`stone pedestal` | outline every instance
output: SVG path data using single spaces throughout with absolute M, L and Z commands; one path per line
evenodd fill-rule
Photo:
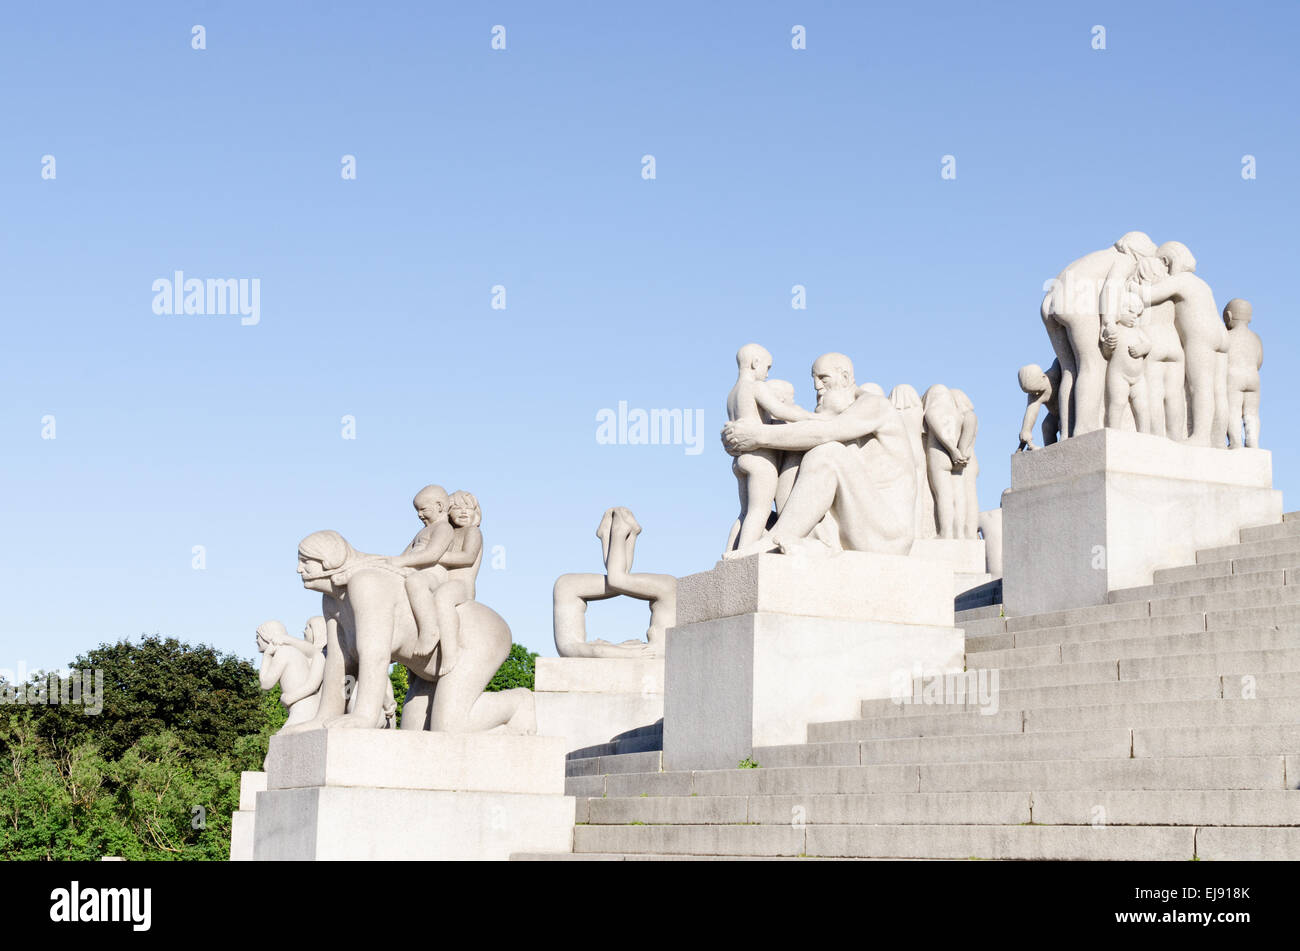
M 1047 612 L 1104 603 L 1109 590 L 1151 584 L 1155 569 L 1191 564 L 1198 549 L 1237 543 L 1240 528 L 1281 521 L 1282 493 L 1272 490 L 1271 453 L 1255 449 L 1230 450 L 1188 446 L 1161 437 L 1106 429 L 1012 456 L 1011 488 L 1003 494 L 1004 605 L 1007 616 Z
M 986 545 L 984 539 L 953 539 L 929 538 L 915 540 L 909 554 L 913 558 L 920 558 L 941 563 L 952 569 L 954 575 L 953 596 L 993 580 L 987 570 Z
M 230 861 L 252 861 L 254 851 L 256 794 L 267 789 L 266 773 L 258 771 L 242 771 L 240 781 L 240 793 L 239 810 L 232 814 Z
M 253 857 L 257 860 L 502 860 L 519 851 L 570 851 L 575 813 L 574 798 L 563 795 L 565 742 L 561 738 L 499 734 L 449 734 L 419 731 L 359 730 L 335 729 L 272 737 L 267 760 L 267 790 L 257 794 Z
M 665 672 L 664 768 L 672 770 L 733 768 L 760 746 L 806 742 L 808 723 L 857 718 L 862 699 L 888 698 L 902 671 L 909 675 L 917 664 L 928 670 L 951 671 L 963 667 L 963 632 L 953 627 L 952 570 L 941 563 L 912 557 L 845 552 L 828 557 L 770 554 L 720 562 L 713 570 L 681 578 L 678 585 L 678 626 L 668 630 Z
M 537 658 L 535 670 L 535 697 L 539 735 L 565 738 L 569 752 L 607 745 L 617 746 L 621 737 L 653 725 L 664 716 L 664 658 Z

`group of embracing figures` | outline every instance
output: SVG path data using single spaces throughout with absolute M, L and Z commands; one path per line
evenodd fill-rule
M 921 396 L 911 385 L 899 384 L 888 396 L 876 383 L 856 384 L 852 360 L 840 353 L 826 353 L 813 362 L 812 375 L 818 401 L 815 411 L 797 405 L 792 383 L 767 378 L 773 362 L 770 353 L 758 344 L 746 344 L 737 354 L 738 378 L 727 399 L 728 422 L 721 435 L 739 485 L 740 514 L 732 527 L 724 558 L 735 558 L 771 550 L 788 551 L 801 547 L 907 554 L 916 538 L 976 538 L 979 516 L 976 481 L 979 469 L 974 447 L 978 423 L 970 400 L 963 391 L 936 383 Z
M 1106 248 L 1074 261 L 1047 285 L 1040 313 L 1057 358 L 1046 372 L 1033 363 L 1020 369 L 1018 382 L 1029 398 L 1018 448 L 1036 450 L 1032 430 L 1040 407 L 1047 409 L 1042 428 L 1043 445 L 1103 428 L 1130 429 L 1200 446 L 1258 448 L 1262 343 L 1249 327 L 1253 311 L 1248 300 L 1231 299 L 1220 315 L 1210 286 L 1195 273 L 1197 261 L 1185 244 L 1172 240 L 1158 246 L 1143 232 L 1133 231 Z
M 511 732 L 532 733 L 536 725 L 531 691 L 521 688 L 485 694 L 484 689 L 509 654 L 512 641 L 510 628 L 498 614 L 475 600 L 477 577 L 482 558 L 481 508 L 473 494 L 427 485 L 412 501 L 423 527 L 400 555 L 386 556 L 357 552 L 337 531 L 319 531 L 304 538 L 298 549 L 298 572 L 305 588 L 322 594 L 322 614 L 310 619 L 301 639 L 290 636 L 282 623 L 270 620 L 257 628 L 257 644 L 262 653 L 261 684 L 268 691 L 278 683 L 289 714 L 283 732 L 299 732 L 324 726 L 370 728 L 393 725 L 395 704 L 388 672 L 393 661 L 407 666 L 410 677 L 401 722 L 402 729 L 479 732 L 505 725 Z

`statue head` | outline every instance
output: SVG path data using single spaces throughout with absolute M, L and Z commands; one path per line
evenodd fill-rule
M 448 505 L 448 513 L 451 523 L 457 527 L 475 527 L 481 524 L 481 509 L 475 496 L 468 492 L 461 490 L 450 494 Z
M 974 412 L 973 404 L 967 395 L 962 390 L 955 388 L 950 388 L 949 391 L 959 411 L 964 414 Z
M 772 365 L 772 357 L 766 349 L 755 343 L 749 343 L 740 348 L 737 354 L 737 365 L 742 374 L 747 371 L 752 372 L 754 378 L 761 381 L 766 379 Z
M 419 491 L 413 501 L 413 505 L 422 523 L 426 526 L 443 518 L 447 511 L 449 499 L 448 495 L 442 487 L 435 485 L 428 485 Z
M 852 362 L 845 354 L 831 352 L 818 357 L 812 368 L 812 375 L 818 398 L 818 410 L 823 409 L 836 414 L 851 405 L 856 397 L 856 387 Z
M 1249 324 L 1252 318 L 1252 306 L 1249 301 L 1235 297 L 1226 304 L 1223 314 L 1223 319 L 1228 329 L 1232 329 L 1240 325 Z
M 303 636 L 306 641 L 313 646 L 323 650 L 327 642 L 327 630 L 325 617 L 317 615 L 308 619 L 303 631 Z
M 789 381 L 776 379 L 768 379 L 768 386 L 779 402 L 786 404 L 794 404 L 796 395 L 794 384 Z
M 1018 380 L 1020 388 L 1027 394 L 1038 394 L 1047 388 L 1049 381 L 1046 373 L 1036 364 L 1022 366 L 1018 372 Z
M 256 627 L 256 640 L 259 652 L 264 652 L 270 644 L 283 643 L 288 639 L 287 631 L 283 623 L 277 620 L 270 620 Z
M 1170 277 L 1183 272 L 1195 272 L 1196 266 L 1196 260 L 1188 248 L 1180 242 L 1174 241 L 1167 241 L 1157 249 L 1157 254 L 1164 264 Z
M 298 547 L 299 564 L 297 570 L 306 589 L 328 593 L 332 591 L 331 577 L 354 557 L 354 551 L 345 539 L 336 531 L 326 530 L 313 533 L 302 540 Z
M 1121 252 L 1137 258 L 1153 256 L 1157 253 L 1157 248 L 1154 242 L 1146 233 L 1139 231 L 1129 231 L 1114 243 L 1114 248 Z
M 860 386 L 857 391 L 860 396 L 863 393 L 869 393 L 873 395 L 886 396 L 882 386 L 873 382 L 868 382 Z
M 915 388 L 908 384 L 899 384 L 891 391 L 889 398 L 892 404 L 896 409 L 903 410 L 918 408 L 921 406 L 921 399 Z

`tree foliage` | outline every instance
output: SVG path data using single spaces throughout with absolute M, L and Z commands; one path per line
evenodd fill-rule
M 102 711 L 93 715 L 85 704 L 7 702 L 0 706 L 0 860 L 96 860 L 108 854 L 132 860 L 225 860 L 229 854 L 231 814 L 238 809 L 240 771 L 261 769 L 270 737 L 285 723 L 286 712 L 279 702 L 279 688 L 262 692 L 253 664 L 205 645 L 187 645 L 173 638 L 147 637 L 136 643 L 105 644 L 76 658 L 73 671 L 103 671 Z M 487 689 L 532 686 L 534 657 L 517 643 Z M 390 673 L 400 714 L 407 688 L 407 668 L 395 664 Z M 52 687 L 40 696 L 59 696 L 61 680 L 32 677 Z M 34 691 L 19 684 L 29 701 Z

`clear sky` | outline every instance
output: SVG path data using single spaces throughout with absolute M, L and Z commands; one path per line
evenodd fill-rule
M 6 339 L 0 351 L 0 533 L 8 601 L 0 625 L 0 667 L 61 665 L 102 641 L 157 632 L 255 657 L 254 626 L 278 617 L 295 632 L 320 605 L 295 576 L 296 542 L 314 529 L 337 528 L 360 550 L 397 554 L 419 528 L 410 498 L 429 481 L 478 494 L 487 548 L 502 546 L 504 567 L 483 566 L 478 597 L 507 618 L 519 643 L 552 655 L 550 591 L 557 574 L 601 567 L 594 529 L 606 506 L 628 505 L 644 526 L 635 567 L 681 575 L 713 566 L 737 511 L 736 484 L 717 438 L 740 344 L 764 343 L 805 406 L 815 403 L 808 368 L 824 350 L 848 352 L 863 383 L 961 386 L 980 414 L 981 507 L 998 505 L 1024 404 L 1015 369 L 1053 358 L 1038 313 L 1044 280 L 1132 228 L 1187 243 L 1219 300 L 1249 297 L 1265 347 L 1262 438 L 1290 507 L 1296 507 L 1298 417 L 1287 363 L 1297 346 L 1296 212 L 1300 205 L 1296 4 L 1014 3 L 131 3 L 11 4 L 0 35 L 0 296 Z M 155 315 L 153 281 L 185 276 L 260 280 L 260 318 Z M 685 445 L 606 445 L 596 441 L 597 413 L 626 406 L 703 411 L 702 452 Z M 605 603 L 589 612 L 591 634 L 616 639 L 644 634 L 644 606 Z M 791 308 L 793 285 L 806 286 L 807 310 Z M 806 50 L 791 49 L 793 26 L 806 27 Z M 344 155 L 356 156 L 356 180 L 341 177 Z M 506 287 L 506 309 L 492 309 L 493 285 Z M 493 26 L 505 26 L 506 49 L 492 50 Z M 1255 156 L 1257 178 L 1242 179 L 1244 155 Z M 941 178 L 944 155 L 955 157 L 956 179 Z M 204 26 L 206 49 L 192 49 L 193 25 Z M 655 156 L 655 179 L 643 179 L 643 155 Z

